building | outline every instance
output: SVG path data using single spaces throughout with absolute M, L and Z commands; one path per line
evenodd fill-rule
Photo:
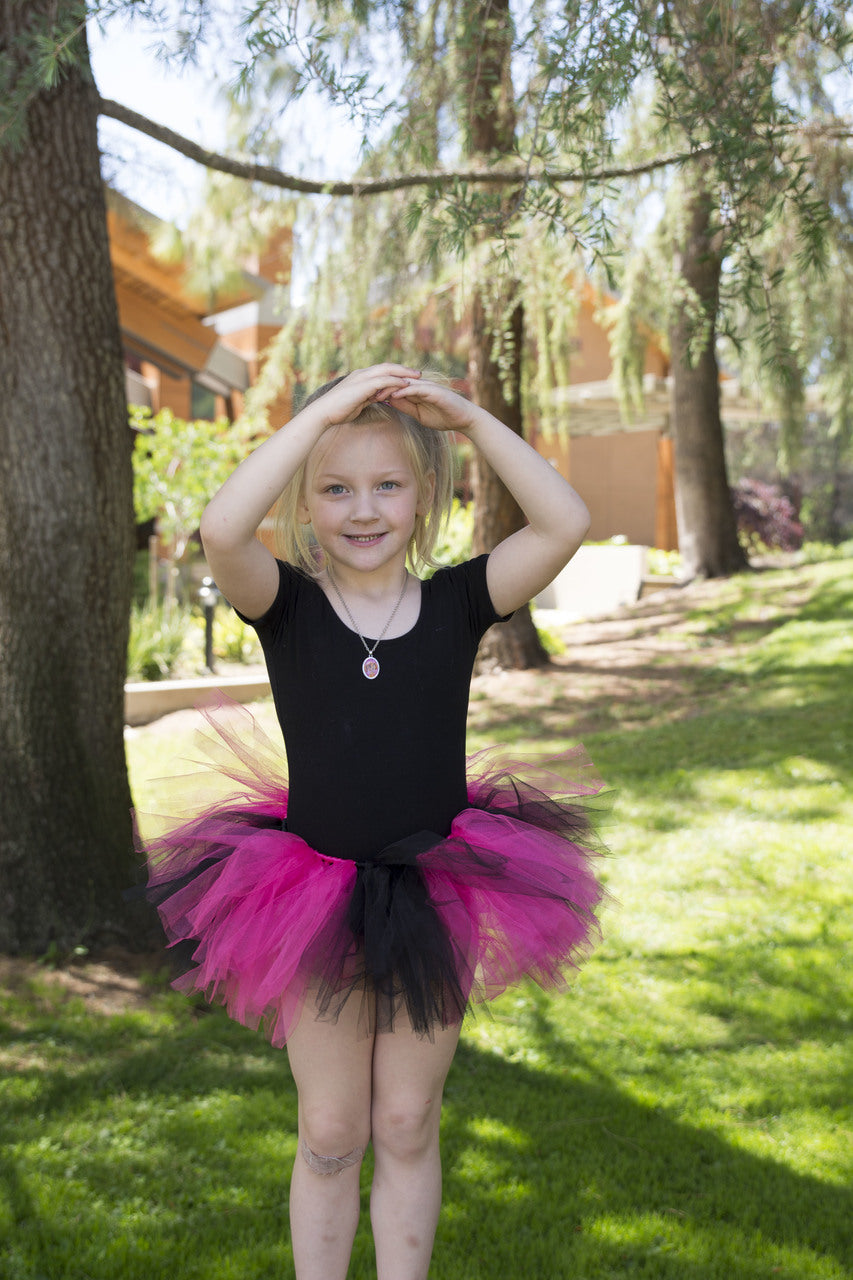
M 236 295 L 209 306 L 186 290 L 182 265 L 165 262 L 152 253 L 149 240 L 159 225 L 155 217 L 112 190 L 107 191 L 110 248 L 125 361 L 128 401 L 157 411 L 167 407 L 182 419 L 236 417 L 242 409 L 244 394 L 256 376 L 269 338 L 282 325 L 287 302 L 281 298 L 289 280 L 292 244 L 289 230 L 281 231 L 261 260 L 250 264 L 244 272 L 244 286 Z
M 555 392 L 558 408 L 564 412 L 563 431 L 548 440 L 539 432 L 533 436 L 538 450 L 552 461 L 583 496 L 591 515 L 590 542 L 624 536 L 628 542 L 670 550 L 677 548 L 673 444 L 670 432 L 669 362 L 654 334 L 649 334 L 645 357 L 643 409 L 627 422 L 623 416 L 613 378 L 608 333 L 599 316 L 606 304 L 588 283 L 583 284 L 570 367 L 570 385 Z
M 128 401 L 158 410 L 169 407 L 180 418 L 236 417 L 242 409 L 245 392 L 258 375 L 266 346 L 287 318 L 292 249 L 291 230 L 282 228 L 259 259 L 247 264 L 238 294 L 208 304 L 186 291 L 181 264 L 165 263 L 151 252 L 149 240 L 159 225 L 155 217 L 117 193 L 108 191 L 108 227 L 125 359 Z M 555 394 L 565 410 L 565 429 L 549 439 L 533 425 L 533 443 L 581 491 L 593 517 L 589 538 L 599 542 L 619 535 L 631 542 L 671 549 L 677 547 L 666 355 L 650 333 L 646 356 L 644 411 L 629 423 L 623 421 L 612 382 L 612 367 L 607 332 L 599 317 L 601 299 L 587 282 L 583 285 L 570 366 L 571 384 Z M 271 421 L 286 421 L 292 411 L 292 388 L 284 387 L 270 414 Z M 423 328 L 425 350 L 430 349 L 427 316 Z

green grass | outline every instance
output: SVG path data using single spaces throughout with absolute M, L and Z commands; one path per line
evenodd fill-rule
M 511 992 L 468 1025 L 448 1083 L 443 1122 L 445 1201 L 431 1273 L 439 1280 L 492 1280 L 496 1277 L 595 1280 L 639 1276 L 669 1280 L 842 1280 L 853 1266 L 853 1062 L 850 1055 L 853 801 L 853 564 L 850 560 L 761 573 L 676 594 L 660 611 L 637 610 L 634 664 L 596 671 L 572 645 L 555 669 L 502 680 L 472 700 L 472 747 L 493 740 L 560 748 L 580 733 L 614 792 L 604 944 L 566 995 L 549 996 L 532 987 Z M 7 983 L 0 1008 L 0 1160 L 6 1188 L 0 1216 L 3 1280 L 257 1280 L 293 1276 L 287 1245 L 287 1182 L 294 1151 L 295 1097 L 284 1057 L 248 1031 L 153 984 L 150 1001 L 111 1017 L 89 1010 L 45 975 Z M 128 742 L 137 801 L 156 811 L 159 788 L 150 778 L 173 771 L 172 757 L 193 756 L 188 734 L 151 730 Z M 375 1274 L 365 1214 L 349 1274 L 363 1280 Z

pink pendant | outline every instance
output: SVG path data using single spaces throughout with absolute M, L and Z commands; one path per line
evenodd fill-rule
M 367 679 L 372 680 L 376 678 L 380 671 L 380 665 L 377 659 L 373 655 L 368 655 L 364 660 L 362 664 L 362 670 L 364 675 Z

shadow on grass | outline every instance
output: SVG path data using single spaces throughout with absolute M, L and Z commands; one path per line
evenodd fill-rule
M 845 1036 L 847 999 L 834 948 L 816 961 L 814 940 L 797 964 L 797 942 L 786 938 L 778 954 L 768 940 L 702 952 L 649 954 L 644 961 L 664 986 L 691 978 L 688 1013 L 720 1023 L 719 1041 L 654 1047 L 652 1035 L 639 1044 L 630 1079 L 603 1070 L 604 1055 L 584 1048 L 584 1022 L 615 1041 L 625 1036 L 616 1016 L 578 1008 L 576 1038 L 555 1020 L 556 1003 L 533 991 L 510 1016 L 523 1034 L 515 1057 L 464 1039 L 448 1083 L 443 1123 L 445 1202 L 432 1273 L 439 1280 L 488 1280 L 530 1276 L 547 1280 L 620 1280 L 640 1274 L 653 1280 L 837 1280 L 853 1255 L 853 1196 L 847 1189 L 725 1140 L 723 1124 L 688 1122 L 683 1115 L 712 1112 L 715 1100 L 699 1092 L 686 1055 L 722 1055 L 739 1085 L 750 1068 L 749 1046 L 835 1045 Z M 0 1047 L 8 1072 L 0 1123 L 0 1275 L 6 1280 L 262 1280 L 293 1275 L 287 1248 L 287 1186 L 295 1147 L 296 1099 L 284 1056 L 218 1013 L 195 1013 L 176 1001 L 156 1001 L 156 1011 L 97 1018 L 55 1000 L 35 1016 L 12 1012 L 0 1026 Z M 637 667 L 647 681 L 681 681 L 686 692 L 679 719 L 622 729 L 607 693 L 583 700 L 584 719 L 601 730 L 592 751 L 609 782 L 638 789 L 652 778 L 674 806 L 657 819 L 667 831 L 678 826 L 677 804 L 695 795 L 700 770 L 780 767 L 789 756 L 809 756 L 849 780 L 853 681 L 842 663 L 764 667 L 755 688 L 735 671 L 736 688 L 719 687 L 696 665 Z M 803 1081 L 801 1061 L 793 1054 L 759 1082 L 751 1106 L 759 1123 L 808 1097 L 809 1108 L 840 1112 L 852 1092 L 849 1079 L 816 1066 Z M 577 711 L 567 670 L 564 693 L 523 709 L 530 731 L 569 734 Z M 799 610 L 804 620 L 835 620 L 850 608 L 850 592 L 838 590 Z M 366 1212 L 357 1238 L 349 1280 L 366 1280 L 375 1274 Z M 479 730 L 498 738 L 515 708 L 498 705 L 481 711 Z M 631 969 L 615 962 L 606 971 L 614 984 Z M 649 706 L 648 687 L 635 705 Z
M 728 1056 L 755 1045 L 771 1051 L 797 1049 L 805 1042 L 831 1049 L 848 1044 L 850 1033 L 850 975 L 838 962 L 839 944 L 823 948 L 815 937 L 798 940 L 786 937 L 777 945 L 772 938 L 705 951 L 673 952 L 646 956 L 648 967 L 663 981 L 690 983 L 690 1008 L 697 1014 L 710 1015 L 726 1030 L 719 1044 L 703 1043 L 703 1050 L 725 1052 Z M 843 1065 L 833 1062 L 830 1074 L 811 1067 L 808 1078 L 808 1104 L 842 1114 L 853 1097 L 853 1060 L 847 1053 Z M 784 1110 L 792 1100 L 780 1098 L 780 1082 L 787 1072 L 779 1065 L 775 1080 L 765 1079 L 768 1112 L 774 1104 Z M 803 1079 L 792 1080 L 797 1100 L 804 1097 Z M 669 1051 L 676 1055 L 683 1050 L 675 1043 Z
M 538 726 L 539 737 L 572 738 L 579 715 L 583 715 L 585 739 L 596 763 L 613 782 L 656 774 L 678 760 L 687 771 L 709 767 L 726 769 L 765 768 L 793 756 L 807 755 L 832 767 L 840 777 L 849 779 L 853 733 L 853 672 L 850 665 L 774 668 L 771 677 L 762 678 L 760 689 L 741 687 L 703 692 L 700 685 L 695 699 L 685 699 L 677 715 L 661 723 L 637 723 L 631 699 L 624 696 L 615 710 L 612 696 L 586 695 L 580 708 L 568 695 L 562 705 L 552 699 L 541 705 L 526 705 L 521 720 L 510 706 L 499 704 L 477 713 L 476 730 L 484 739 L 510 743 L 530 733 L 530 726 Z M 645 689 L 636 704 L 645 709 L 649 700 Z M 689 681 L 690 668 L 685 666 L 685 680 Z
M 796 612 L 801 621 L 834 621 L 845 618 L 853 619 L 853 591 L 845 580 L 830 584 L 824 582 L 818 595 L 811 598 Z
M 853 1194 L 730 1146 L 713 1133 L 679 1122 L 675 1096 L 672 1113 L 636 1102 L 608 1081 L 585 1079 L 591 1065 L 573 1062 L 571 1053 L 555 1053 L 547 1073 L 462 1048 L 450 1085 L 445 1133 L 446 1227 L 439 1235 L 435 1274 L 453 1274 L 451 1249 L 467 1248 L 470 1262 L 460 1273 L 473 1280 L 499 1275 L 565 1277 L 622 1277 L 639 1273 L 675 1280 L 704 1280 L 711 1277 L 757 1280 L 776 1274 L 800 1275 L 792 1255 L 830 1260 L 841 1276 L 853 1246 Z M 486 1141 L 487 1159 L 474 1162 L 475 1175 L 465 1174 L 465 1148 Z M 481 1137 L 484 1119 L 511 1128 L 511 1138 Z M 512 1098 L 512 1108 L 489 1108 L 489 1097 Z
M 557 743 L 581 736 L 595 747 L 595 759 L 603 765 L 613 756 L 629 759 L 629 776 L 656 771 L 663 757 L 680 760 L 685 768 L 766 766 L 787 756 L 806 753 L 848 774 L 853 740 L 853 658 L 845 644 L 844 620 L 853 616 L 853 593 L 846 565 L 842 581 L 822 581 L 810 596 L 808 578 L 801 569 L 795 599 L 787 582 L 777 587 L 766 581 L 743 599 L 741 586 L 729 602 L 722 589 L 694 617 L 704 627 L 678 649 L 632 648 L 631 643 L 677 626 L 683 621 L 684 605 L 637 605 L 629 616 L 599 621 L 594 628 L 576 627 L 568 660 L 559 660 L 545 673 L 538 696 L 534 686 L 526 690 L 520 706 L 496 692 L 488 703 L 474 702 L 472 724 L 480 739 L 511 744 L 516 737 L 533 736 Z M 756 619 L 739 616 L 743 608 L 777 609 L 776 616 Z M 721 650 L 716 662 L 713 647 L 718 638 L 735 642 L 736 650 Z M 786 641 L 775 638 L 790 621 L 796 624 Z M 605 653 L 611 641 L 619 653 L 612 664 Z M 832 623 L 830 631 L 811 631 L 811 624 Z M 613 752 L 607 750 L 617 732 L 621 740 Z
M 526 994 L 517 1024 L 524 1034 L 523 1060 L 514 1061 L 464 1039 L 448 1083 L 443 1123 L 445 1202 L 432 1275 L 460 1280 L 529 1276 L 592 1280 L 641 1274 L 668 1280 L 770 1280 L 770 1276 L 841 1275 L 853 1247 L 853 1196 L 845 1190 L 731 1146 L 715 1133 L 680 1121 L 676 1063 L 671 1105 L 665 1109 L 630 1096 L 555 1024 L 553 1002 L 536 990 Z M 34 1024 L 25 1041 L 13 1026 L 1 1037 L 12 1050 L 23 1046 L 18 1103 L 3 1123 L 4 1224 L 9 1231 L 4 1280 L 222 1280 L 293 1276 L 287 1248 L 287 1186 L 295 1145 L 296 1099 L 284 1056 L 217 1012 L 193 1020 L 186 1010 L 168 1027 L 133 1017 L 104 1019 L 87 1035 L 73 1015 L 54 1010 Z M 768 987 L 783 982 L 769 958 L 757 952 L 749 956 L 702 956 L 704 987 L 713 1011 L 736 975 L 754 968 Z M 737 1038 L 819 1032 L 821 1026 L 775 1018 L 772 1010 L 735 1002 L 730 1021 Z M 364 1280 L 374 1275 L 369 1226 L 364 1212 L 349 1277 Z M 13 1143 L 27 1158 L 23 1167 L 10 1155 Z M 658 961 L 678 966 L 677 956 Z

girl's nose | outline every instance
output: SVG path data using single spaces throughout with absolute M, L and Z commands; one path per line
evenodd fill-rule
M 362 521 L 375 520 L 378 516 L 375 500 L 372 491 L 358 492 L 354 495 L 353 509 L 352 507 L 351 518 L 355 520 Z

